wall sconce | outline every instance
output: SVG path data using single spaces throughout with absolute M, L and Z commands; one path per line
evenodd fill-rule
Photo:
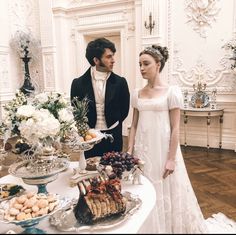
M 149 18 L 149 23 L 148 25 L 146 21 L 145 21 L 144 25 L 146 29 L 149 29 L 150 31 L 150 36 L 155 25 L 155 21 L 153 20 L 152 19 L 152 14 L 150 11 Z

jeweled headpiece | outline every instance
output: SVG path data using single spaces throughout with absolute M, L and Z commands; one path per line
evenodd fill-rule
M 148 52 L 146 53 L 150 53 L 150 54 L 155 56 L 159 58 L 159 60 L 162 60 L 163 59 L 163 55 L 161 54 L 159 50 L 152 47 L 146 47 L 143 51 L 143 53 Z

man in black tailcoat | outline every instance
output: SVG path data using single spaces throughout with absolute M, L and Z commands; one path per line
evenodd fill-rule
M 114 141 L 112 142 L 108 139 L 104 139 L 90 150 L 85 152 L 85 157 L 87 158 L 97 156 L 101 156 L 105 153 L 111 151 L 122 151 L 123 144 L 122 133 L 122 124 L 128 114 L 130 105 L 130 95 L 128 85 L 126 79 L 112 72 L 114 63 L 115 62 L 114 57 L 116 50 L 114 43 L 105 38 L 98 38 L 93 41 L 89 42 L 86 49 L 86 57 L 91 66 L 82 76 L 73 80 L 71 87 L 71 100 L 75 97 L 79 97 L 80 100 L 87 96 L 90 101 L 87 115 L 89 127 L 92 128 L 98 129 L 108 134 L 112 134 Z

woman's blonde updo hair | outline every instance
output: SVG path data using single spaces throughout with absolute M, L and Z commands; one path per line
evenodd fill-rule
M 151 47 L 147 47 L 142 51 L 140 52 L 139 56 L 140 56 L 144 54 L 148 54 L 152 56 L 155 60 L 156 62 L 160 62 L 161 63 L 160 72 L 161 72 L 164 67 L 165 63 L 168 59 L 169 57 L 169 53 L 167 47 L 163 47 L 158 45 L 152 45 Z

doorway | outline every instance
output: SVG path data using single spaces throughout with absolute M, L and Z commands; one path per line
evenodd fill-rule
M 114 66 L 113 68 L 113 72 L 119 75 L 121 75 L 121 47 L 120 36 L 119 32 L 113 32 L 112 34 L 104 33 L 95 34 L 91 35 L 86 35 L 85 37 L 85 41 L 86 45 L 91 41 L 95 39 L 100 37 L 104 37 L 109 40 L 115 44 L 116 52 L 114 56 L 115 60 Z

